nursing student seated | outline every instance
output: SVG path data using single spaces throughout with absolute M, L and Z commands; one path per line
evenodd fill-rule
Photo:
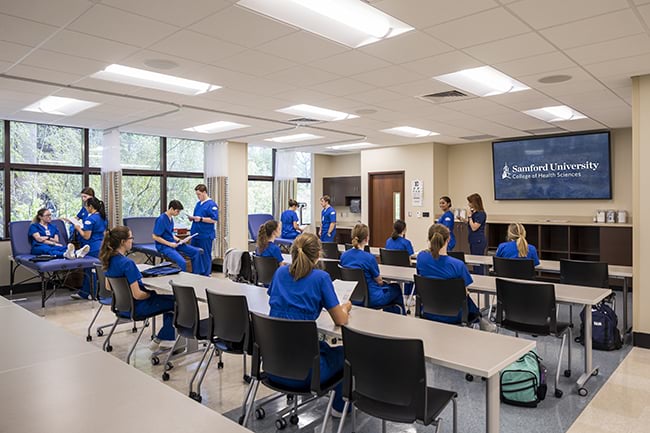
M 31 244 L 31 254 L 36 255 L 48 255 L 60 258 L 72 259 L 85 257 L 91 249 L 87 244 L 82 248 L 76 251 L 74 245 L 70 243 L 65 246 L 61 243 L 61 235 L 55 225 L 51 224 L 52 218 L 52 214 L 49 209 L 43 208 L 39 209 L 29 228 L 28 233 Z
M 340 265 L 346 268 L 351 268 L 362 269 L 367 283 L 369 295 L 369 306 L 373 308 L 379 308 L 390 305 L 384 310 L 401 314 L 405 312 L 403 297 L 399 285 L 394 283 L 390 284 L 384 283 L 380 274 L 378 265 L 374 255 L 363 250 L 369 241 L 369 229 L 367 225 L 363 224 L 356 224 L 351 234 L 353 248 L 343 253 L 340 258 Z
M 152 237 L 153 237 L 157 251 L 176 263 L 183 272 L 187 270 L 185 259 L 181 253 L 190 258 L 192 265 L 192 273 L 201 275 L 205 274 L 203 267 L 203 262 L 200 257 L 203 252 L 198 248 L 186 244 L 173 234 L 174 224 L 173 217 L 178 216 L 183 207 L 180 201 L 176 200 L 172 200 L 169 204 L 167 211 L 163 212 L 155 221 Z
M 274 241 L 280 233 L 280 228 L 278 222 L 274 220 L 269 220 L 260 226 L 257 241 L 257 247 L 255 251 L 255 254 L 262 257 L 272 257 L 276 259 L 279 265 L 285 265 L 284 260 L 279 246 L 274 243 Z
M 464 280 L 466 287 L 473 283 L 473 279 L 467 269 L 466 265 L 461 261 L 447 255 L 450 232 L 446 226 L 439 224 L 434 224 L 429 228 L 428 235 L 430 249 L 421 251 L 417 257 L 416 269 L 418 274 L 428 278 L 439 279 L 451 279 L 460 278 Z M 490 331 L 494 331 L 496 326 L 481 318 L 480 311 L 468 294 L 467 298 L 468 310 L 468 323 L 479 321 L 481 329 Z M 427 319 L 446 323 L 459 324 L 462 322 L 462 310 L 455 316 L 444 316 L 428 314 L 422 315 Z
M 496 257 L 510 258 L 533 259 L 534 266 L 538 266 L 540 262 L 536 248 L 527 242 L 526 237 L 526 231 L 523 225 L 519 223 L 513 223 L 509 225 L 507 233 L 507 241 L 502 243 L 499 245 L 496 253 Z
M 299 225 L 299 219 L 296 211 L 298 207 L 298 202 L 293 199 L 289 199 L 288 205 L 288 209 L 282 212 L 280 220 L 282 229 L 281 232 L 281 238 L 286 239 L 295 239 L 299 234 L 303 232 Z
M 406 224 L 402 219 L 398 219 L 394 222 L 393 231 L 390 238 L 386 239 L 385 248 L 391 250 L 403 250 L 407 251 L 409 256 L 414 255 L 414 250 L 411 241 L 406 238 Z M 413 283 L 408 283 L 404 285 L 404 293 L 409 296 L 412 293 Z
M 318 269 L 321 247 L 319 240 L 314 234 L 306 233 L 296 238 L 291 249 L 292 263 L 288 266 L 282 266 L 275 273 L 268 291 L 271 317 L 281 318 L 293 320 L 317 320 L 323 308 L 327 310 L 335 324 L 340 326 L 347 324 L 351 305 L 350 301 L 340 304 L 329 276 L 325 271 Z M 320 379 L 323 384 L 342 371 L 344 363 L 343 346 L 331 347 L 324 341 L 320 341 Z M 335 388 L 335 394 L 332 414 L 339 417 L 344 406 L 344 402 L 342 398 L 342 383 Z M 309 383 L 309 376 L 303 380 L 288 379 L 274 376 L 270 379 L 286 386 L 302 387 Z

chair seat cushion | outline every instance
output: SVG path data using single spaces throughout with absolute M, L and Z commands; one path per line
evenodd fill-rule
M 140 252 L 151 255 L 162 257 L 162 254 L 159 252 L 157 250 L 154 243 L 149 243 L 151 244 L 135 244 L 132 246 L 132 250 L 135 251 Z
M 86 257 L 72 260 L 66 259 L 56 259 L 40 262 L 32 262 L 30 259 L 36 256 L 30 254 L 28 255 L 20 255 L 14 257 L 15 262 L 23 266 L 41 273 L 53 272 L 70 270 L 91 268 L 100 263 L 98 258 L 93 257 Z

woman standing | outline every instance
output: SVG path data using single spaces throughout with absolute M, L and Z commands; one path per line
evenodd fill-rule
M 436 222 L 437 224 L 441 224 L 448 228 L 450 233 L 450 237 L 448 245 L 448 251 L 452 251 L 455 246 L 456 242 L 454 234 L 454 224 L 455 218 L 453 213 L 451 210 L 452 203 L 450 198 L 447 196 L 442 196 L 439 200 L 439 207 L 443 213 L 440 217 Z
M 94 257 L 99 257 L 99 253 L 107 226 L 104 203 L 95 197 L 90 197 L 86 202 L 87 217 L 83 220 L 81 225 L 75 225 L 76 233 L 80 236 L 80 240 L 82 247 L 89 247 L 88 255 Z M 93 280 L 90 267 L 84 271 L 84 278 L 82 286 L 79 292 L 71 295 L 72 299 L 89 299 L 91 294 L 91 281 Z
M 468 206 L 468 221 L 469 231 L 468 240 L 470 248 L 470 253 L 473 255 L 485 255 L 487 244 L 485 233 L 485 228 L 487 216 L 483 206 L 482 197 L 477 193 L 467 196 Z
M 282 226 L 281 234 L 281 238 L 286 239 L 295 239 L 303 231 L 299 225 L 299 219 L 296 211 L 298 207 L 298 202 L 293 199 L 289 199 L 288 204 L 288 209 L 284 211 L 281 215 L 280 221 Z
M 191 246 L 202 249 L 204 253 L 197 259 L 201 261 L 201 271 L 199 274 L 210 276 L 212 272 L 212 245 L 215 238 L 215 224 L 218 220 L 218 207 L 214 201 L 208 196 L 207 186 L 203 184 L 199 184 L 195 188 L 196 195 L 199 200 L 195 206 L 193 215 L 188 217 L 192 222 L 190 233 L 196 236 L 191 239 Z
M 336 211 L 331 205 L 331 199 L 329 195 L 325 195 L 320 198 L 320 203 L 322 207 L 321 218 L 321 229 L 320 240 L 323 242 L 335 242 L 336 232 Z

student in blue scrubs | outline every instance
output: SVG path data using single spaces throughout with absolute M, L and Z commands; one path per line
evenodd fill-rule
M 203 271 L 202 275 L 210 276 L 212 271 L 212 247 L 215 236 L 215 224 L 218 220 L 218 207 L 214 201 L 208 196 L 207 186 L 203 184 L 199 184 L 195 188 L 196 195 L 199 200 L 195 206 L 193 215 L 188 217 L 192 223 L 190 231 L 191 235 L 198 234 L 190 240 L 192 246 L 203 250 L 203 254 L 200 255 L 201 267 Z
M 509 225 L 507 233 L 507 241 L 500 244 L 497 249 L 496 253 L 496 257 L 511 258 L 525 258 L 532 259 L 535 266 L 538 266 L 540 263 L 536 248 L 527 242 L 526 237 L 526 231 L 523 225 L 519 223 L 513 223 Z
M 412 244 L 406 237 L 406 224 L 403 220 L 399 219 L 394 222 L 393 231 L 390 237 L 386 241 L 385 248 L 395 250 L 404 250 L 408 252 L 409 256 L 413 254 L 414 252 Z
M 320 240 L 323 242 L 335 242 L 336 230 L 336 211 L 331 205 L 331 200 L 329 195 L 325 195 L 320 198 L 320 203 L 323 209 L 321 213 L 321 229 Z
M 89 198 L 95 197 L 95 193 L 93 188 L 90 187 L 86 187 L 81 190 L 80 196 L 82 200 L 82 206 L 78 213 L 76 214 L 76 218 L 80 221 L 84 221 L 88 215 L 88 212 L 86 208 L 86 203 Z M 71 241 L 75 241 L 80 243 L 78 239 L 76 239 L 76 232 L 73 225 L 71 225 L 69 234 Z M 70 220 L 66 218 L 62 218 L 67 222 L 73 224 Z
M 448 228 L 450 232 L 450 238 L 448 246 L 448 251 L 452 251 L 456 244 L 454 233 L 454 224 L 455 218 L 453 213 L 451 210 L 452 203 L 450 198 L 447 196 L 442 196 L 439 200 L 439 206 L 443 213 L 435 223 L 441 224 Z
M 319 240 L 314 234 L 306 233 L 296 238 L 291 249 L 292 261 L 291 265 L 280 267 L 275 273 L 268 291 L 271 317 L 295 320 L 316 320 L 320 315 L 323 308 L 327 310 L 335 324 L 340 326 L 347 324 L 351 305 L 350 301 L 340 304 L 329 276 L 325 271 L 318 269 L 321 247 Z M 331 378 L 342 371 L 344 362 L 343 346 L 331 347 L 324 341 L 320 341 L 320 373 L 321 383 L 327 382 Z M 335 388 L 332 416 L 340 416 L 344 403 L 342 396 L 342 384 Z M 309 376 L 303 380 L 287 379 L 275 376 L 270 376 L 271 380 L 290 386 L 303 386 L 309 383 Z
M 481 196 L 477 193 L 474 193 L 467 197 L 468 205 L 468 239 L 470 250 L 470 254 L 475 255 L 485 255 L 487 247 L 487 242 L 485 233 L 485 229 L 487 218 L 483 205 Z M 483 274 L 486 272 L 487 268 L 481 265 L 474 266 L 474 273 Z
M 48 208 L 43 208 L 38 211 L 31 224 L 28 230 L 28 234 L 31 244 L 31 254 L 36 255 L 50 255 L 59 258 L 73 259 L 79 257 L 83 257 L 88 253 L 89 249 L 87 246 L 75 252 L 74 245 L 70 243 L 65 246 L 61 243 L 60 234 L 55 225 L 51 224 L 52 214 Z
M 255 254 L 262 257 L 272 257 L 276 259 L 280 265 L 285 264 L 279 246 L 274 243 L 274 241 L 277 237 L 279 235 L 280 229 L 278 222 L 274 220 L 270 220 L 262 224 L 259 229 Z
M 440 224 L 434 224 L 429 228 L 428 235 L 430 249 L 421 251 L 417 257 L 416 269 L 418 274 L 429 278 L 440 279 L 452 279 L 459 278 L 463 279 L 466 287 L 472 284 L 473 280 L 467 269 L 466 265 L 461 261 L 447 255 L 448 247 L 450 236 L 449 230 L 444 226 Z M 462 317 L 462 311 L 459 311 L 458 315 L 454 316 L 442 316 L 438 315 L 424 314 L 424 317 L 430 320 L 448 323 L 457 324 L 461 323 Z M 473 323 L 481 318 L 479 309 L 468 294 L 467 298 L 468 312 L 468 322 Z M 496 327 L 485 320 L 480 319 L 480 323 L 481 329 L 494 331 Z
M 281 233 L 281 238 L 286 239 L 295 239 L 303 231 L 299 225 L 299 219 L 296 210 L 298 207 L 298 202 L 293 199 L 289 199 L 288 205 L 288 209 L 284 211 L 281 215 L 280 221 L 282 226 Z
M 340 263 L 342 267 L 350 268 L 363 269 L 369 293 L 369 307 L 382 307 L 391 304 L 397 304 L 399 308 L 392 306 L 384 310 L 387 311 L 403 314 L 405 311 L 402 293 L 398 284 L 388 284 L 384 283 L 380 275 L 379 268 L 374 255 L 363 250 L 369 241 L 369 229 L 367 225 L 363 224 L 356 224 L 352 231 L 352 243 L 353 247 L 342 254 L 340 258 Z
M 175 330 L 173 326 L 174 295 L 159 295 L 155 291 L 146 289 L 141 281 L 142 276 L 134 261 L 126 256 L 133 244 L 133 235 L 127 226 L 118 226 L 107 231 L 100 252 L 100 258 L 106 277 L 118 278 L 125 277 L 130 287 L 134 302 L 135 314 L 140 315 L 163 314 L 163 325 L 150 346 L 151 350 L 156 350 L 160 347 L 172 347 L 175 339 Z M 105 285 L 110 289 L 110 284 Z
M 79 237 L 82 248 L 88 247 L 88 256 L 99 257 L 100 248 L 102 243 L 107 225 L 104 203 L 95 197 L 89 197 L 86 202 L 86 209 L 88 214 L 80 226 L 75 224 L 75 230 Z M 70 295 L 74 299 L 89 299 L 91 292 L 91 283 L 93 280 L 92 270 L 89 268 L 84 271 L 84 278 L 82 287 L 77 293 Z
M 203 263 L 200 257 L 202 253 L 198 248 L 183 243 L 173 234 L 174 224 L 173 217 L 178 216 L 183 207 L 180 201 L 176 200 L 172 200 L 169 204 L 167 211 L 163 212 L 155 221 L 152 237 L 154 239 L 156 249 L 163 255 L 176 263 L 183 272 L 187 270 L 185 259 L 180 253 L 184 254 L 191 259 L 192 267 L 192 273 L 202 275 L 204 274 Z

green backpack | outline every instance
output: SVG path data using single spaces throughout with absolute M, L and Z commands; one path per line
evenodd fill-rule
M 533 349 L 500 372 L 500 398 L 502 402 L 513 405 L 528 407 L 536 407 L 539 402 L 544 400 L 547 391 L 546 378 L 547 369 L 540 362 L 541 359 Z

